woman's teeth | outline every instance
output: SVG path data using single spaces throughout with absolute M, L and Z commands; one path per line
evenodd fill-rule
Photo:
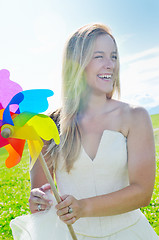
M 99 78 L 104 79 L 109 79 L 113 76 L 110 74 L 105 74 L 103 75 L 98 75 Z

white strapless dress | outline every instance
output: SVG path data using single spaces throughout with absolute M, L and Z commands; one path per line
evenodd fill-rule
M 105 130 L 103 133 L 98 149 L 97 153 L 93 161 L 90 158 L 82 146 L 80 155 L 69 174 L 65 170 L 62 158 L 60 159 L 56 173 L 56 179 L 60 195 L 70 194 L 78 199 L 91 197 L 110 193 L 121 189 L 129 185 L 127 162 L 127 140 L 120 132 Z M 159 240 L 159 236 L 155 232 L 144 215 L 138 209 L 130 212 L 112 216 L 100 217 L 94 217 L 82 218 L 76 221 L 73 225 L 74 230 L 77 236 L 78 240 L 91 240 L 95 239 L 108 240 Z M 12 229 L 13 236 L 15 240 L 72 240 L 72 239 L 66 225 L 57 218 L 55 207 L 53 205 L 49 210 L 29 215 L 25 215 L 18 217 L 11 221 L 10 225 Z M 49 193 L 48 193 L 55 203 L 56 202 L 53 196 Z

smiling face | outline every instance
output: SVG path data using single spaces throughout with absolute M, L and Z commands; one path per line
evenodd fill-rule
M 114 80 L 114 75 L 117 59 L 117 53 L 116 46 L 113 39 L 107 34 L 103 34 L 99 36 L 98 36 L 95 42 L 92 59 L 91 60 L 85 69 L 86 79 L 87 83 L 89 87 L 93 92 L 100 93 L 109 93 L 113 91 Z

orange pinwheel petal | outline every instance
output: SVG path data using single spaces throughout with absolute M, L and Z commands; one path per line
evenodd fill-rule
M 4 109 L 0 109 L 0 119 L 2 120 L 3 119 L 3 115 Z
M 11 143 L 7 145 L 6 144 L 5 149 L 8 151 L 9 155 L 5 162 L 7 168 L 9 168 L 13 167 L 19 163 L 21 159 L 25 143 L 25 140 L 13 139 L 8 139 L 8 142 Z

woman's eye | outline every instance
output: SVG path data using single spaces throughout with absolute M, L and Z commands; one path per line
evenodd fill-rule
M 102 55 L 98 55 L 98 56 L 93 57 L 97 59 L 99 58 L 103 58 L 103 56 Z
M 112 58 L 113 60 L 117 60 L 117 56 L 116 55 L 112 55 Z

